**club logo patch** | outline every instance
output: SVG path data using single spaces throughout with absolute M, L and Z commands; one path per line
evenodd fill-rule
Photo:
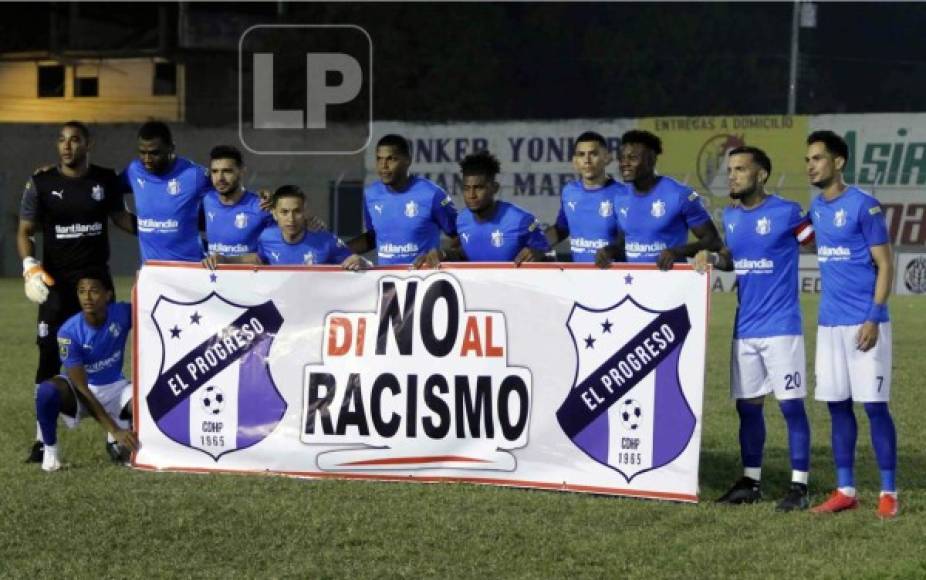
M 657 200 L 652 203 L 650 214 L 654 217 L 661 217 L 665 215 L 666 211 L 666 205 L 664 201 L 660 200 Z
M 287 405 L 276 386 L 270 373 L 267 358 L 275 336 L 284 320 L 272 300 L 252 307 L 231 303 L 214 292 L 197 302 L 181 302 L 160 296 L 151 314 L 159 335 L 162 347 L 160 373 L 147 397 L 148 407 L 157 426 L 166 436 L 180 444 L 206 453 L 217 462 L 222 455 L 255 445 L 272 433 L 284 415 Z M 208 310 L 209 316 L 201 315 Z
M 771 220 L 767 217 L 763 217 L 756 221 L 756 233 L 760 235 L 768 235 L 771 231 Z
M 576 302 L 566 324 L 573 340 L 577 355 L 577 365 L 574 383 L 556 414 L 561 428 L 577 447 L 594 460 L 620 473 L 628 483 L 639 474 L 671 463 L 685 450 L 694 433 L 696 419 L 681 387 L 678 365 L 680 356 L 691 327 L 687 306 L 683 306 L 667 311 L 650 310 L 628 296 L 614 306 L 604 309 L 594 309 Z

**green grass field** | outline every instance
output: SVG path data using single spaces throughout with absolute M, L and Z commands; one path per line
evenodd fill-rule
M 926 364 L 918 349 L 919 330 L 926 327 L 926 303 L 915 298 L 893 297 L 894 343 L 893 407 L 899 435 L 899 478 L 901 514 L 895 521 L 881 522 L 874 514 L 879 480 L 862 409 L 857 473 L 862 509 L 834 516 L 776 513 L 773 506 L 786 487 L 789 475 L 784 424 L 774 403 L 767 408 L 768 437 L 764 474 L 765 502 L 733 509 L 711 503 L 740 475 L 735 411 L 728 397 L 728 352 L 735 298 L 731 295 L 713 295 L 700 477 L 702 503 L 697 505 L 469 485 L 296 480 L 280 477 L 181 474 L 138 472 L 108 464 L 100 427 L 92 420 L 63 435 L 61 445 L 69 470 L 50 475 L 22 462 L 33 436 L 34 308 L 25 300 L 19 279 L 0 279 L 0 388 L 3 394 L 0 430 L 0 577 L 259 577 L 328 578 L 432 577 L 529 578 L 925 578 L 926 570 L 923 529 L 926 524 L 926 468 L 922 447 L 926 429 L 916 417 L 925 404 Z M 827 411 L 821 403 L 808 404 L 813 430 L 811 490 L 817 502 L 834 486 Z M 808 359 L 813 360 L 816 298 L 804 297 Z M 118 295 L 128 297 L 130 280 L 121 279 Z

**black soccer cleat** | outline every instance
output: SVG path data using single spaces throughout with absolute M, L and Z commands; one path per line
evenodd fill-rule
M 717 503 L 734 504 L 749 504 L 759 502 L 762 498 L 759 481 L 744 476 L 737 481 L 729 491 L 717 500 Z
M 24 463 L 42 463 L 44 455 L 44 444 L 40 441 L 35 441 L 32 446 L 28 455 Z
M 802 483 L 792 482 L 786 495 L 776 506 L 776 511 L 785 512 L 804 510 L 809 509 L 809 494 L 807 485 Z
M 124 448 L 115 442 L 106 442 L 106 451 L 112 462 L 119 465 L 127 465 L 130 458 L 130 454 L 127 449 Z

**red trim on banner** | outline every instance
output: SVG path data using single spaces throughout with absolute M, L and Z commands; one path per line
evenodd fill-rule
M 446 262 L 440 264 L 437 269 L 427 269 L 413 270 L 407 265 L 374 266 L 370 271 L 413 271 L 428 272 L 459 269 L 517 269 L 522 268 L 533 269 L 588 270 L 599 269 L 592 263 L 552 262 L 522 263 L 519 267 L 509 262 L 500 263 L 486 262 Z M 216 266 L 216 271 L 259 271 L 263 270 L 274 271 L 338 271 L 343 269 L 337 265 L 284 265 L 280 266 L 272 265 L 220 264 Z M 204 270 L 201 264 L 190 262 L 160 261 L 145 261 L 145 265 L 164 267 Z M 657 270 L 657 265 L 646 263 L 616 263 L 613 270 Z M 690 264 L 675 264 L 672 268 L 680 270 L 694 270 Z
M 336 472 L 325 473 L 319 472 L 219 469 L 171 467 L 158 468 L 150 465 L 134 464 L 136 468 L 147 471 L 163 471 L 206 474 L 218 473 L 240 475 L 280 475 L 301 478 L 315 479 L 366 480 L 393 482 L 442 483 L 465 483 L 548 490 L 577 492 L 685 502 L 698 503 L 699 499 L 697 495 L 676 493 L 570 484 L 566 482 L 547 482 L 523 480 L 511 480 L 487 478 L 438 476 L 356 474 Z

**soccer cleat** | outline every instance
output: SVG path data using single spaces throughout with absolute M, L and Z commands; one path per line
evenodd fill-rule
M 58 471 L 62 466 L 58 456 L 57 446 L 45 446 L 43 453 L 43 458 L 41 467 L 43 471 L 50 472 Z
M 848 510 L 856 509 L 859 505 L 858 499 L 844 494 L 836 489 L 826 501 L 821 504 L 816 506 L 810 510 L 813 513 L 835 513 Z
M 889 519 L 893 518 L 897 515 L 899 506 L 896 495 L 884 493 L 880 496 L 877 510 L 877 514 L 880 519 Z
M 106 451 L 112 462 L 119 465 L 126 465 L 129 459 L 129 452 L 116 442 L 106 442 Z
M 788 512 L 792 511 L 805 510 L 809 508 L 809 496 L 807 484 L 792 482 L 786 495 L 776 506 L 776 511 L 783 512 Z
M 42 463 L 44 454 L 44 446 L 43 442 L 39 441 L 35 441 L 32 446 L 28 455 L 24 463 Z
M 759 502 L 762 498 L 760 487 L 760 481 L 744 476 L 738 480 L 730 490 L 716 501 L 717 503 L 736 504 L 749 504 Z

